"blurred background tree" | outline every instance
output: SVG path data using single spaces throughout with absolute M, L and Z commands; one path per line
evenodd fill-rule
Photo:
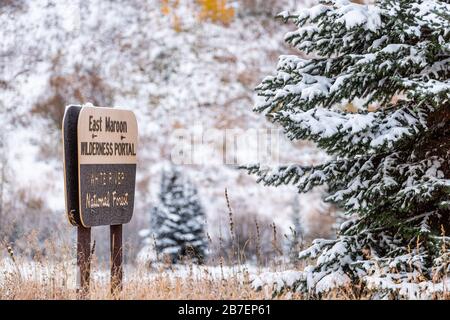
M 172 263 L 179 262 L 186 258 L 197 263 L 203 263 L 206 255 L 207 244 L 208 245 L 205 228 L 206 224 L 206 216 L 198 195 L 197 190 L 190 180 L 183 174 L 181 168 L 173 167 L 163 170 L 158 204 L 153 207 L 150 215 L 152 231 L 154 235 L 156 243 L 156 249 L 163 258 L 169 258 Z
M 229 4 L 227 0 L 198 0 L 199 6 L 200 4 L 201 10 L 199 16 L 201 20 L 209 20 L 213 22 L 218 22 L 227 25 L 231 22 L 235 14 L 235 9 Z

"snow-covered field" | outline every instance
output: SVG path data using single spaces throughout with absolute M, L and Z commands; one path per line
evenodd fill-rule
M 190 298 L 205 299 L 242 298 L 246 295 L 250 298 L 271 298 L 272 293 L 269 289 L 257 292 L 251 285 L 252 279 L 261 272 L 269 270 L 248 265 L 234 266 L 214 266 L 178 265 L 167 267 L 161 266 L 151 270 L 144 266 L 139 267 L 124 265 L 123 299 L 151 299 Z M 47 261 L 43 263 L 25 261 L 13 263 L 11 259 L 2 259 L 0 263 L 0 299 L 77 299 L 77 277 L 75 260 L 69 260 L 65 263 L 52 263 Z M 96 265 L 92 268 L 91 279 L 91 299 L 110 299 L 109 291 L 110 275 L 108 268 L 103 265 Z
M 135 281 L 140 281 L 149 282 L 161 277 L 165 277 L 170 281 L 181 279 L 193 278 L 200 279 L 206 276 L 211 279 L 218 281 L 222 279 L 228 279 L 232 277 L 238 277 L 241 281 L 245 281 L 244 277 L 248 276 L 252 277 L 261 272 L 268 269 L 258 268 L 251 265 L 219 266 L 179 265 L 174 265 L 166 268 L 162 265 L 153 269 L 149 269 L 144 266 L 138 266 L 124 265 L 124 283 Z M 33 261 L 23 261 L 19 263 L 15 263 L 10 259 L 2 259 L 0 262 L 0 267 L 2 271 L 0 274 L 0 287 L 5 288 L 8 277 L 15 275 L 19 276 L 22 281 L 44 283 L 53 280 L 60 280 L 64 279 L 68 290 L 77 288 L 77 273 L 76 260 L 74 259 L 61 263 L 40 263 Z M 110 282 L 110 272 L 107 266 L 101 265 L 92 270 L 91 278 L 93 282 L 106 285 Z
M 150 270 L 147 266 L 124 265 L 124 299 L 176 298 L 242 298 L 244 292 L 252 293 L 248 298 L 267 299 L 276 298 L 288 299 L 309 298 L 306 295 L 286 290 L 305 275 L 301 271 L 285 269 L 282 265 L 277 268 L 262 268 L 251 265 L 217 266 L 199 266 L 198 265 L 174 265 L 169 267 L 161 265 Z M 13 298 L 42 299 L 48 297 L 59 299 L 72 299 L 77 297 L 76 293 L 77 285 L 76 261 L 68 258 L 66 262 L 56 263 L 43 263 L 24 261 L 14 263 L 10 258 L 0 260 L 0 298 Z M 397 298 L 410 299 L 431 299 L 442 298 L 448 295 L 450 279 L 437 283 L 430 281 L 424 281 L 419 283 L 402 281 L 384 275 L 373 275 L 365 278 L 366 292 L 361 292 L 359 296 L 354 294 L 354 290 L 358 290 L 349 285 L 348 279 L 327 276 L 320 279 L 315 291 L 311 294 L 333 299 L 386 299 L 393 298 L 390 294 L 395 293 Z M 108 294 L 110 279 L 110 274 L 106 265 L 102 264 L 93 266 L 91 276 L 91 289 L 93 298 L 109 298 Z M 198 286 L 199 292 L 179 292 L 183 287 Z M 166 297 L 160 290 L 166 291 Z M 27 294 L 27 287 L 31 288 Z M 225 291 L 220 292 L 219 287 Z
M 262 268 L 251 265 L 217 266 L 185 265 L 174 265 L 167 267 L 161 265 L 153 269 L 143 266 L 124 265 L 124 283 L 132 281 L 152 281 L 159 277 L 166 277 L 173 282 L 176 279 L 186 279 L 190 277 L 199 279 L 205 277 L 205 275 L 214 280 L 228 279 L 232 277 L 238 277 L 243 283 L 248 275 L 251 279 L 261 272 L 268 272 L 269 268 Z M 0 286 L 4 286 L 8 276 L 15 274 L 19 275 L 23 281 L 44 282 L 54 279 L 67 279 L 67 288 L 72 289 L 76 288 L 77 284 L 77 271 L 75 259 L 69 259 L 63 263 L 40 263 L 33 261 L 23 261 L 19 263 L 15 263 L 10 259 L 1 259 L 0 264 L 2 272 L 0 275 Z M 95 282 L 104 284 L 108 284 L 110 280 L 110 272 L 107 266 L 102 264 L 92 269 L 91 279 Z

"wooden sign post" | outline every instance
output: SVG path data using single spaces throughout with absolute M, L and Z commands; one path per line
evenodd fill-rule
M 91 250 L 91 227 L 105 225 L 110 225 L 111 266 L 111 293 L 115 296 L 122 288 L 122 279 L 123 275 L 122 260 L 123 253 L 122 242 L 122 224 L 130 222 L 133 213 L 137 157 L 136 152 L 138 131 L 136 117 L 132 111 L 86 106 L 68 106 L 66 110 L 63 121 L 63 134 L 66 210 L 68 219 L 71 224 L 78 227 L 77 240 L 77 262 L 79 269 L 79 283 L 81 296 L 85 296 L 89 291 Z
M 79 268 L 78 274 L 79 288 L 79 292 L 81 299 L 87 296 L 89 292 L 90 280 L 90 273 L 91 251 L 91 228 L 86 228 L 82 226 L 77 226 L 77 265 Z

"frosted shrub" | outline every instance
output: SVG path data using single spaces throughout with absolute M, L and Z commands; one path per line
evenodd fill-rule
M 195 188 L 191 182 L 183 175 L 180 169 L 174 167 L 164 171 L 162 176 L 161 187 L 158 204 L 151 209 L 151 220 L 152 230 L 155 236 L 155 245 L 157 252 L 161 255 L 163 259 L 168 257 L 172 262 L 176 262 L 184 258 L 189 258 L 201 263 L 205 257 L 207 245 L 207 240 L 205 230 L 206 217 Z

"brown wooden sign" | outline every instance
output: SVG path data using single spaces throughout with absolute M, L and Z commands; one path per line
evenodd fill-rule
M 66 110 L 63 121 L 64 175 L 67 217 L 72 225 L 78 226 L 77 239 L 77 264 L 79 268 L 79 275 L 80 297 L 84 299 L 89 294 L 90 278 L 90 265 L 92 252 L 91 245 L 91 226 L 110 225 L 111 267 L 111 295 L 117 298 L 122 288 L 123 269 L 122 264 L 122 224 L 130 222 L 133 213 L 137 159 L 136 158 L 138 129 L 136 118 L 133 112 L 124 110 L 86 106 L 68 106 Z
M 134 113 L 130 111 L 104 108 L 84 107 L 80 112 L 78 123 L 78 152 L 79 174 L 80 212 L 81 221 L 84 226 L 115 225 L 128 223 L 131 219 L 134 206 L 134 202 L 136 167 L 137 123 Z
M 73 225 L 88 227 L 104 225 L 117 225 L 127 223 L 131 220 L 134 207 L 134 196 L 135 190 L 137 138 L 138 133 L 136 117 L 132 111 L 107 108 L 68 106 L 63 123 L 65 163 L 66 209 L 69 220 Z

